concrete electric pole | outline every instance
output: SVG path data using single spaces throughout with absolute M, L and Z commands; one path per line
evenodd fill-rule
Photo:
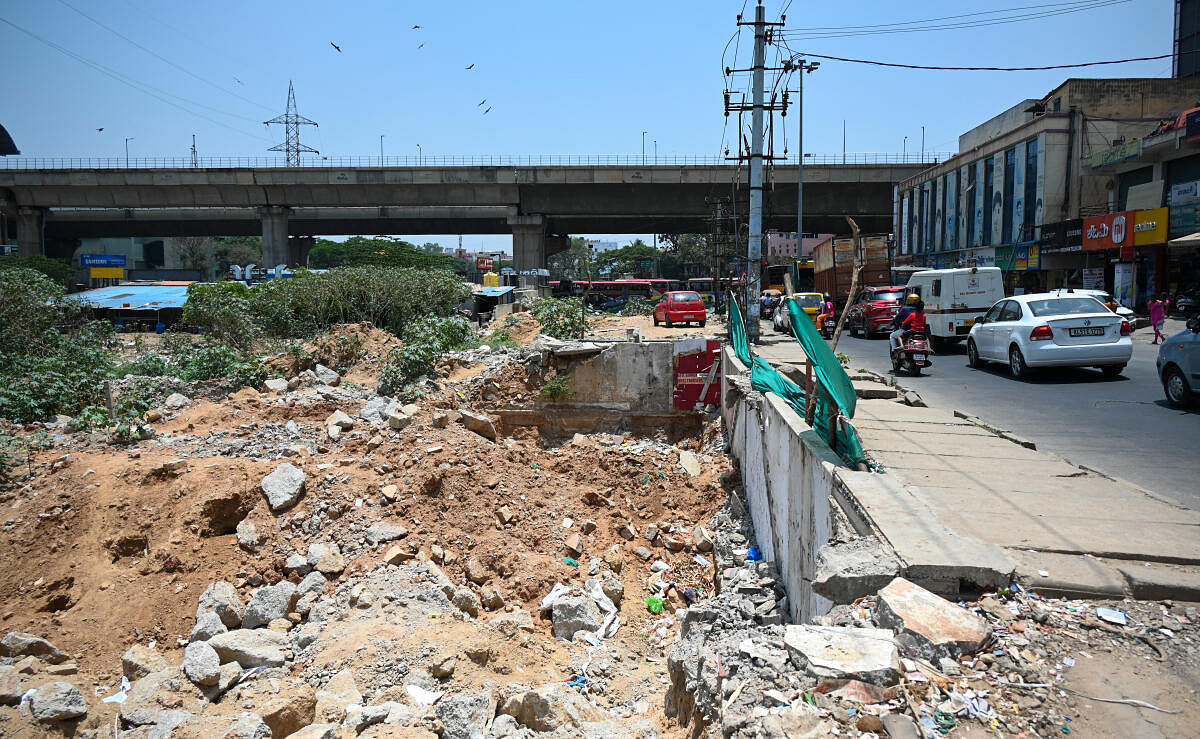
M 797 201 L 797 259 L 802 251 L 803 227 L 803 169 L 804 165 L 803 140 L 803 89 L 804 75 L 819 68 L 820 62 L 807 63 L 804 59 L 794 60 L 799 71 L 798 80 L 799 80 L 797 98 L 798 138 L 797 142 L 798 154 L 797 186 L 798 190 Z

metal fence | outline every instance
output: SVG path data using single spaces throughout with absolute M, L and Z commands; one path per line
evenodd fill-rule
M 732 166 L 737 163 L 721 156 L 707 155 L 613 155 L 591 154 L 491 155 L 487 154 L 431 155 L 406 156 L 314 156 L 301 159 L 300 168 L 419 167 L 543 167 L 598 166 L 648 167 L 657 166 Z M 194 160 L 190 157 L 34 157 L 18 156 L 0 158 L 0 170 L 69 169 L 85 170 L 106 169 L 179 169 L 286 168 L 288 163 L 284 157 L 202 157 Z M 833 165 L 934 164 L 954 154 L 946 152 L 907 153 L 880 152 L 850 152 L 831 154 L 806 154 L 804 160 L 807 165 Z M 780 167 L 794 166 L 794 160 L 775 162 Z

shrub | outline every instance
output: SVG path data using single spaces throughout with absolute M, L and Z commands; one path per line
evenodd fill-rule
M 195 283 L 188 287 L 188 298 L 184 306 L 182 319 L 185 323 L 201 327 L 205 334 L 223 342 L 228 343 L 248 351 L 261 336 L 263 330 L 253 315 L 250 288 L 239 282 L 222 282 L 213 284 Z
M 485 338 L 485 343 L 494 348 L 519 348 L 520 344 L 514 340 L 509 332 L 504 330 L 497 330 Z
M 654 303 L 642 297 L 634 296 L 629 299 L 624 307 L 619 311 L 619 315 L 624 316 L 647 316 L 653 314 Z
M 571 375 L 559 374 L 544 383 L 540 391 L 541 396 L 546 399 L 552 401 L 566 400 L 575 394 L 571 389 Z
M 31 256 L 10 256 L 0 257 L 0 270 L 22 268 L 31 270 L 41 273 L 57 284 L 68 287 L 76 280 L 77 272 L 67 261 L 45 257 L 40 255 Z
M 404 345 L 391 351 L 381 372 L 380 393 L 387 395 L 396 395 L 406 385 L 423 376 L 431 375 L 434 370 L 434 364 L 441 355 L 449 351 L 468 349 L 479 345 L 471 323 L 459 316 L 444 318 L 426 316 L 411 324 L 403 333 Z
M 112 326 L 105 322 L 90 322 L 74 332 L 64 333 L 55 328 L 46 329 L 36 342 L 30 344 L 21 352 L 0 352 L 0 416 L 21 423 L 41 420 L 59 413 L 74 415 L 84 407 L 103 403 L 103 382 L 110 377 L 114 366 L 110 350 L 113 339 Z
M 581 338 L 588 325 L 582 309 L 582 300 L 578 298 L 561 299 L 551 298 L 543 298 L 534 302 L 531 313 L 542 323 L 542 332 L 550 336 L 561 339 Z

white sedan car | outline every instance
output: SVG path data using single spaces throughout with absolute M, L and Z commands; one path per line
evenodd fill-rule
M 1132 356 L 1131 325 L 1091 296 L 1041 293 L 1010 297 L 999 301 L 983 316 L 978 319 L 969 334 L 967 350 L 969 364 L 976 368 L 989 361 L 1006 362 L 1015 378 L 1027 377 L 1031 368 L 1055 366 L 1096 366 L 1108 377 L 1119 375 Z

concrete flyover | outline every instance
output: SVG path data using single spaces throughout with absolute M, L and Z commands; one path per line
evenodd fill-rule
M 457 233 L 490 234 L 512 233 L 517 268 L 543 267 L 546 257 L 566 247 L 569 233 L 708 233 L 714 198 L 727 197 L 742 212 L 748 199 L 745 168 L 730 165 L 626 166 L 484 166 L 149 168 L 0 169 L 0 205 L 9 224 L 15 222 L 21 254 L 68 252 L 73 239 L 103 236 L 263 235 L 266 264 L 301 262 L 302 247 L 313 235 Z M 891 231 L 894 184 L 929 166 L 916 164 L 822 164 L 805 166 L 805 231 L 844 232 L 844 215 L 853 216 L 865 232 Z M 796 214 L 796 166 L 775 166 L 768 181 L 765 224 L 771 229 L 794 231 Z

